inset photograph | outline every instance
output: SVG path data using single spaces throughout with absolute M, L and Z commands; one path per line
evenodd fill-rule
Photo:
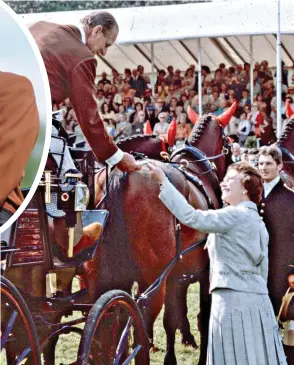
M 36 187 L 41 177 L 49 147 L 45 143 L 47 130 L 50 136 L 51 124 L 50 112 L 51 108 L 50 91 L 46 71 L 39 51 L 30 33 L 26 27 L 19 23 L 17 15 L 4 2 L 0 1 L 0 42 L 1 46 L 0 65 L 0 187 L 0 233 L 11 225 L 28 203 L 34 191 L 34 180 Z M 44 155 L 44 160 L 42 165 L 42 155 Z

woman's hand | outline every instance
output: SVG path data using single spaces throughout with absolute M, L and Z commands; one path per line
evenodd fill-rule
M 151 162 L 147 164 L 147 165 L 150 170 L 150 175 L 152 178 L 153 179 L 160 184 L 163 183 L 166 177 L 162 169 L 153 162 L 151 164 Z

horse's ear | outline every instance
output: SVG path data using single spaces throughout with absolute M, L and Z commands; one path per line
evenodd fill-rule
M 171 147 L 175 144 L 176 136 L 177 122 L 175 118 L 174 118 L 170 124 L 167 131 L 167 142 L 170 147 Z
M 227 126 L 230 121 L 231 118 L 234 114 L 236 110 L 237 105 L 237 101 L 235 101 L 231 106 L 230 108 L 229 108 L 220 115 L 221 116 L 216 117 L 216 119 L 220 125 L 224 128 Z
M 144 125 L 143 131 L 144 135 L 152 135 L 153 133 L 150 122 L 148 119 L 147 121 Z
M 194 125 L 199 121 L 200 117 L 189 105 L 187 109 L 187 114 L 189 119 L 192 123 Z
M 285 106 L 286 108 L 286 115 L 288 119 L 290 119 L 294 113 L 294 111 L 291 107 L 289 100 L 286 100 Z

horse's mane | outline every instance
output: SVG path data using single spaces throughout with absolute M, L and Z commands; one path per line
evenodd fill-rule
M 106 209 L 110 212 L 105 228 L 101 244 L 103 247 L 103 253 L 100 258 L 99 275 L 103 278 L 102 283 L 102 287 L 97 287 L 97 291 L 96 295 L 100 294 L 106 290 L 117 288 L 122 277 L 125 277 L 124 290 L 128 292 L 132 284 L 132 278 L 136 277 L 136 266 L 133 261 L 131 251 L 130 240 L 126 223 L 125 218 L 124 196 L 126 193 L 126 183 L 128 174 L 116 169 L 109 174 L 109 189 L 107 197 L 102 203 L 99 209 Z M 116 267 L 116 274 L 112 274 L 109 270 L 110 267 Z M 127 274 L 124 270 L 125 266 L 129 268 Z
M 119 145 L 126 142 L 130 142 L 132 141 L 139 140 L 143 141 L 144 140 L 148 140 L 153 138 L 157 138 L 157 136 L 153 134 L 152 135 L 148 135 L 138 134 L 137 135 L 133 135 L 128 137 L 125 137 L 116 142 L 117 145 Z
M 189 135 L 188 142 L 191 143 L 196 143 L 202 136 L 204 132 L 204 131 L 211 120 L 211 116 L 207 116 L 207 115 L 203 117 L 202 116 L 199 122 L 196 126 L 196 128 L 193 128 L 193 129 L 190 136 Z
M 290 134 L 293 130 L 294 126 L 294 119 L 290 121 L 289 121 L 286 126 L 282 134 L 279 138 L 277 142 L 277 145 L 280 146 L 286 141 Z

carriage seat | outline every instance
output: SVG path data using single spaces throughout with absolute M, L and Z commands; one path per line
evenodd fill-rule
M 93 153 L 91 149 L 87 147 L 69 147 L 69 149 L 71 156 L 75 161 L 80 160 L 84 160 L 87 156 L 88 155 Z

